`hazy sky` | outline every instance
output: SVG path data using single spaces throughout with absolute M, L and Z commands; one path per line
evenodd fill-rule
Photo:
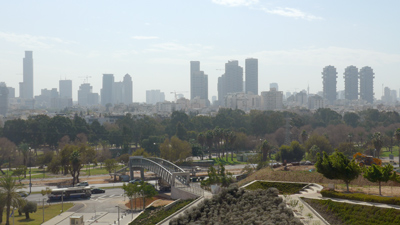
M 334 65 L 338 71 L 338 90 L 344 90 L 343 72 L 346 66 L 354 65 L 360 68 L 367 65 L 373 67 L 375 74 L 375 96 L 381 98 L 382 84 L 396 90 L 400 89 L 400 0 L 378 1 L 361 0 L 341 1 L 299 0 L 277 0 L 273 1 L 255 0 L 220 0 L 98 1 L 9 1 L 1 0 L 0 7 L 0 80 L 15 88 L 18 96 L 18 83 L 22 81 L 22 60 L 25 50 L 32 50 L 34 59 L 34 83 L 35 95 L 40 94 L 40 89 L 58 87 L 59 78 L 73 79 L 73 95 L 76 102 L 77 91 L 85 76 L 90 76 L 89 81 L 94 86 L 94 92 L 100 92 L 103 73 L 113 73 L 116 81 L 120 81 L 127 72 L 133 77 L 134 102 L 145 102 L 145 90 L 158 89 L 165 92 L 167 100 L 173 100 L 172 91 L 186 91 L 185 96 L 190 97 L 189 61 L 193 60 L 200 61 L 202 70 L 209 75 L 209 97 L 217 94 L 217 78 L 223 73 L 224 63 L 232 59 L 239 60 L 239 65 L 244 66 L 245 57 L 259 58 L 259 91 L 269 90 L 269 83 L 276 81 L 283 92 L 306 89 L 309 83 L 312 94 L 322 90 L 321 71 L 327 65 Z

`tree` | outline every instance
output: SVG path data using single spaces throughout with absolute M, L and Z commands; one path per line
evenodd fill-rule
M 112 175 L 111 175 L 114 170 L 118 167 L 117 162 L 115 159 L 106 159 L 104 162 L 105 169 L 109 172 L 111 179 L 112 177 Z
M 145 208 L 145 199 L 150 199 L 156 195 L 158 194 L 158 193 L 152 185 L 146 182 L 142 181 L 140 184 L 140 192 L 143 198 L 143 211 Z
M 49 195 L 51 194 L 52 190 L 48 187 L 45 188 L 47 189 L 42 189 L 41 192 L 42 196 Z M 49 204 L 50 206 L 50 202 L 49 200 Z
M 82 165 L 82 160 L 80 152 L 78 150 L 74 150 L 71 155 L 70 158 L 70 172 L 73 178 L 73 182 L 72 185 L 74 186 L 76 179 L 76 183 L 79 183 L 79 176 L 80 168 L 81 170 L 83 163 Z
M 377 133 L 374 133 L 373 137 L 372 142 L 377 152 L 378 157 L 376 158 L 379 158 L 380 154 L 380 152 L 383 146 L 383 142 L 381 138 L 381 133 L 379 132 L 375 132 Z
M 304 145 L 308 137 L 308 132 L 307 134 L 306 130 L 303 130 L 301 133 L 301 138 L 303 145 Z
M 352 112 L 348 112 L 344 115 L 343 119 L 346 124 L 354 128 L 358 126 L 359 120 L 360 118 L 356 113 Z
M 393 167 L 390 163 L 385 166 L 381 167 L 374 164 L 371 165 L 371 166 L 364 169 L 364 173 L 363 176 L 368 180 L 371 182 L 378 182 L 379 188 L 379 195 L 381 195 L 381 182 L 387 182 L 390 180 L 394 181 L 398 181 L 399 180 L 399 176 L 393 171 Z
M 283 145 L 279 148 L 279 152 L 277 153 L 276 158 L 277 160 L 281 160 L 283 163 L 286 159 L 287 162 L 298 162 L 302 160 L 305 153 L 305 151 L 304 147 L 300 145 L 297 141 L 292 141 L 290 146 Z
M 315 164 L 316 170 L 320 173 L 325 177 L 329 179 L 335 179 L 342 180 L 346 185 L 348 193 L 349 191 L 349 183 L 360 175 L 361 170 L 358 164 L 353 160 L 350 161 L 343 153 L 335 151 L 331 156 L 327 155 L 325 151 L 322 158 L 320 153 L 317 154 L 317 160 Z
M 180 139 L 182 140 L 186 140 L 187 138 L 187 131 L 183 124 L 180 122 L 178 122 L 176 126 L 176 131 L 175 135 Z
M 140 186 L 138 182 L 134 182 L 136 183 L 131 183 L 125 184 L 124 182 L 122 189 L 124 190 L 125 194 L 130 200 L 131 212 L 132 210 L 133 205 L 132 203 L 132 199 L 134 196 L 135 200 L 135 211 L 136 209 L 136 196 L 140 191 Z
M 163 158 L 169 161 L 174 162 L 181 162 L 186 161 L 189 156 L 191 156 L 191 148 L 190 144 L 186 141 L 181 141 L 178 137 L 174 136 L 170 139 L 165 139 L 164 144 L 163 142 L 160 146 L 160 152 L 161 158 Z
M 396 129 L 396 130 L 394 134 L 395 137 L 398 143 L 399 151 L 399 165 L 400 163 L 400 128 Z
M 15 144 L 8 139 L 3 137 L 1 138 L 0 139 L 0 165 L 2 165 L 5 161 L 9 161 L 7 162 L 10 163 L 10 158 L 13 156 L 15 148 L 16 148 Z M 0 171 L 3 175 L 5 174 L 3 170 L 2 171 L 1 166 L 0 167 Z
M 355 147 L 353 143 L 345 142 L 342 143 L 341 142 L 338 148 L 338 151 L 343 153 L 345 155 L 350 157 L 354 157 L 352 156 L 358 151 L 356 147 Z
M 226 171 L 224 166 L 221 162 L 218 166 L 218 172 L 213 166 L 209 167 L 208 172 L 208 179 L 201 182 L 201 185 L 205 186 L 209 186 L 214 184 L 218 184 L 224 187 L 228 187 L 233 181 L 232 174 L 228 172 L 224 172 Z
M 264 162 L 267 161 L 268 153 L 269 152 L 271 148 L 268 142 L 269 141 L 264 140 L 264 141 L 261 146 L 262 155 L 262 159 Z
M 22 175 L 26 174 L 27 168 L 26 166 L 22 165 L 18 166 L 13 172 L 13 176 L 17 176 L 19 180 L 19 181 L 21 185 Z
M 201 160 L 203 160 L 203 156 L 204 152 L 203 149 L 204 151 L 204 147 L 206 144 L 206 138 L 204 133 L 202 132 L 198 134 L 197 139 L 197 140 L 201 147 Z
M 19 189 L 23 188 L 23 186 L 15 182 L 17 181 L 13 179 L 11 175 L 3 175 L 0 179 L 0 203 L 4 203 L 4 204 L 6 208 L 6 225 L 10 225 L 9 220 L 10 217 L 7 215 L 10 215 L 11 207 L 16 208 L 22 207 L 25 205 L 25 201 L 20 195 L 18 192 Z
M 25 213 L 26 219 L 30 219 L 29 214 L 29 213 L 33 213 L 37 211 L 37 202 L 27 201 L 25 205 L 18 210 L 20 211 L 18 212 Z
M 210 130 L 208 131 L 207 131 L 205 136 L 206 140 L 206 144 L 208 148 L 209 156 L 210 161 L 212 157 L 211 156 L 211 151 L 214 143 L 213 141 L 214 139 L 214 135 L 212 131 Z
M 326 154 L 330 154 L 333 153 L 334 150 L 328 139 L 325 136 L 321 135 L 320 135 L 312 134 L 305 143 L 305 148 L 308 154 L 309 152 L 310 154 L 310 150 L 314 145 L 317 146 L 321 153 L 324 151 L 328 153 Z M 315 156 L 317 155 L 312 155 Z M 314 158 L 313 159 L 314 161 Z

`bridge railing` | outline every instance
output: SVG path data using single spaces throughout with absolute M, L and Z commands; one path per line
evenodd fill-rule
M 190 183 L 190 185 L 180 184 L 176 185 L 175 187 L 182 190 L 192 193 L 199 196 L 204 196 L 204 189 L 202 189 L 200 185 L 195 183 Z

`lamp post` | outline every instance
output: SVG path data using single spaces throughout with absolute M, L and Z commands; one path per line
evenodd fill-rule
M 31 194 L 31 189 L 32 185 L 31 180 L 31 156 L 30 155 L 31 149 L 29 146 L 29 153 L 28 151 L 29 157 L 29 165 L 30 169 L 29 173 L 30 175 L 30 179 L 29 186 L 30 190 L 29 194 Z
M 64 191 L 63 189 L 61 197 L 62 199 L 62 213 L 63 211 L 63 199 Z
M 118 206 L 114 206 L 117 207 L 118 211 L 118 225 L 120 225 L 120 220 L 119 207 Z
M 45 199 L 43 197 L 43 202 L 42 206 L 43 212 L 43 224 L 44 222 L 44 201 Z
M 43 165 L 43 180 L 45 177 L 45 165 Z
M 90 175 L 90 169 L 91 165 L 89 161 L 89 177 Z

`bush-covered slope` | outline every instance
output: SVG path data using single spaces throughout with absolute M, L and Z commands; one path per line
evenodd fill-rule
M 238 225 L 247 224 L 278 225 L 282 224 L 299 225 L 303 224 L 298 219 L 294 217 L 292 210 L 287 208 L 283 202 L 282 198 L 278 197 L 278 191 L 276 188 L 272 188 L 265 190 L 246 191 L 242 189 L 239 190 L 237 187 L 232 187 L 222 191 L 222 193 L 210 199 L 206 199 L 196 207 L 186 211 L 184 215 L 170 221 L 170 225 L 183 225 L 190 224 L 194 225 L 205 224 L 219 224 Z
M 271 182 L 257 181 L 246 187 L 247 190 L 267 189 L 270 188 L 276 188 L 278 189 L 280 194 L 294 194 L 299 192 L 302 188 L 306 186 L 306 184 L 298 183 L 287 183 L 275 182 Z

